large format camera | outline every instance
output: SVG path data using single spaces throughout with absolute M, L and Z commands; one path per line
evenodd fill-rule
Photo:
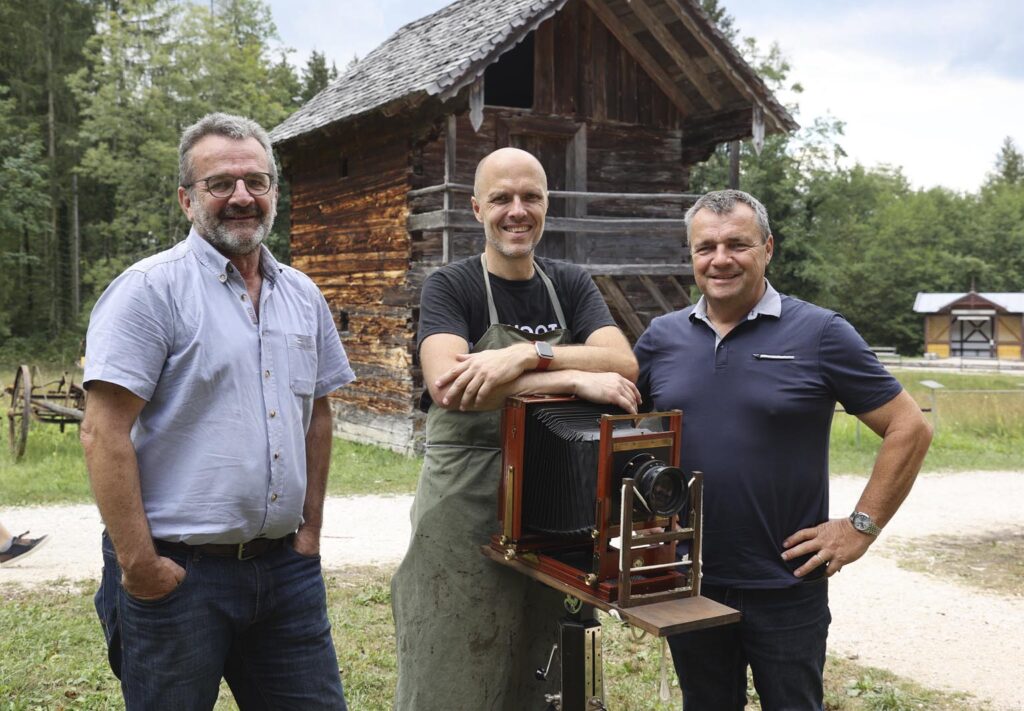
M 559 650 L 562 682 L 560 693 L 544 696 L 550 710 L 581 711 L 604 708 L 600 622 L 578 616 L 584 601 L 658 637 L 737 621 L 739 612 L 699 596 L 703 475 L 680 470 L 682 414 L 678 410 L 645 415 L 649 420 L 605 406 L 564 397 L 515 397 L 508 400 L 502 416 L 502 474 L 498 506 L 501 529 L 482 550 L 487 556 L 566 594 L 570 615 L 559 622 L 559 636 L 544 667 L 537 669 L 538 679 L 545 679 Z
M 640 418 L 616 409 L 571 398 L 511 398 L 503 414 L 503 475 L 499 503 L 502 532 L 492 538 L 492 548 L 587 594 L 623 607 L 653 600 L 699 595 L 699 559 L 702 476 L 679 469 L 681 413 L 676 411 L 647 415 L 664 427 L 639 426 Z

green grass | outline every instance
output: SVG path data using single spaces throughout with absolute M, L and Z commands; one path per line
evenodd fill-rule
M 0 595 L 0 673 L 0 710 L 59 709 L 106 709 L 122 707 L 119 685 L 107 666 L 104 642 L 92 605 L 93 583 L 82 590 L 67 590 L 58 585 L 36 588 L 5 586 Z M 394 635 L 390 608 L 389 571 L 363 568 L 327 572 L 329 614 L 349 705 L 361 711 L 390 711 L 396 680 Z M 602 615 L 605 661 L 605 686 L 607 707 L 620 711 L 678 711 L 682 699 L 669 661 L 670 702 L 659 701 L 659 642 L 647 636 L 635 641 L 632 631 Z M 909 711 L 913 709 L 948 711 L 985 708 L 961 695 L 940 694 L 876 669 L 861 667 L 845 659 L 829 657 L 826 667 L 826 708 L 832 711 Z M 218 710 L 237 709 L 223 685 Z
M 91 501 L 91 492 L 79 442 L 77 426 L 68 427 L 62 434 L 58 427 L 32 422 L 25 457 L 15 464 L 7 447 L 6 431 L 0 453 L 0 506 L 36 505 L 83 502 Z M 410 493 L 414 490 L 421 462 L 418 458 L 408 457 L 376 447 L 335 439 L 332 449 L 332 460 L 328 491 L 330 495 Z
M 923 471 L 1020 470 L 1024 456 L 1024 377 L 1009 375 L 949 373 L 896 370 L 894 374 L 922 407 L 932 407 L 931 391 L 920 384 L 922 380 L 933 380 L 945 386 L 935 393 L 935 412 L 924 415 L 937 425 L 932 444 L 923 466 Z M 869 474 L 880 443 L 879 438 L 853 416 L 838 412 L 834 419 L 831 436 L 830 466 L 833 473 Z M 974 390 L 1003 391 L 986 393 L 965 392 Z

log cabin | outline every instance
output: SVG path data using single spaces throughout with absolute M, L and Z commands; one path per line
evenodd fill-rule
M 291 188 L 291 263 L 312 277 L 326 296 L 359 380 L 332 396 L 336 435 L 412 454 L 421 446 L 424 420 L 417 407 L 422 384 L 415 345 L 419 291 L 425 277 L 441 265 L 483 251 L 483 235 L 469 205 L 476 162 L 494 149 L 512 144 L 539 157 L 548 175 L 551 203 L 539 255 L 582 263 L 591 273 L 627 336 L 635 341 L 652 317 L 688 304 L 691 279 L 682 216 L 695 197 L 687 193 L 691 168 L 724 142 L 796 130 L 795 121 L 694 0 L 460 0 L 403 27 L 284 121 L 270 133 Z

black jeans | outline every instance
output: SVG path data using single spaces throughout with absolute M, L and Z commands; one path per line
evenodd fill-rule
M 703 584 L 702 595 L 739 610 L 743 616 L 739 623 L 676 635 L 668 639 L 682 690 L 685 711 L 731 711 L 743 709 L 746 703 L 746 671 L 749 664 L 763 711 L 821 711 L 823 707 L 823 674 L 827 633 L 831 618 L 828 606 L 828 584 L 825 578 L 782 589 L 749 590 Z

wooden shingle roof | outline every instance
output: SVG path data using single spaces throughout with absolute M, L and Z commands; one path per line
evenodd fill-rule
M 270 132 L 277 145 L 329 126 L 376 111 L 392 114 L 436 96 L 445 101 L 482 76 L 486 68 L 557 12 L 569 0 L 458 0 L 434 13 L 406 25 Z M 650 75 L 686 117 L 713 119 L 715 114 L 760 107 L 768 133 L 794 130 L 798 125 L 693 0 L 571 0 L 585 2 Z

